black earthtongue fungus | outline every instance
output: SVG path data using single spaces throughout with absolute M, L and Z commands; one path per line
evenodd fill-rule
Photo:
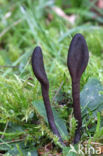
M 55 123 L 53 114 L 50 103 L 49 96 L 49 83 L 45 70 L 44 66 L 43 59 L 42 51 L 40 47 L 36 47 L 33 52 L 32 57 L 32 66 L 34 74 L 40 83 L 41 85 L 42 94 L 43 98 L 46 111 L 49 125 L 54 134 L 59 137 L 59 141 L 60 141 L 63 146 L 64 144 L 61 137 L 59 132 L 57 128 Z
M 78 125 L 75 133 L 74 144 L 78 143 L 80 139 L 81 135 L 82 120 L 81 117 L 80 100 L 80 81 L 82 74 L 85 70 L 86 66 L 87 66 L 89 57 L 88 48 L 86 42 L 84 38 L 81 34 L 76 34 L 73 38 L 70 45 L 69 52 L 68 50 L 67 65 L 71 76 L 72 82 L 72 92 L 73 102 L 73 106 L 74 116 L 77 121 L 78 121 Z

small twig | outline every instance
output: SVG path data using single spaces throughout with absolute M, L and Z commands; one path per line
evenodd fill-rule
M 25 82 L 30 86 L 34 87 L 35 86 L 31 83 L 27 81 L 29 80 L 20 79 L 17 75 L 14 75 L 19 82 L 21 82 L 21 81 L 25 83 Z
M 103 144 L 98 142 L 95 142 L 91 141 L 91 144 L 94 145 L 98 145 L 103 146 Z M 84 141 L 83 145 L 84 144 L 88 144 L 88 141 Z
M 0 65 L 0 68 L 18 68 L 18 66 L 15 66 L 5 65 L 1 66 L 3 65 Z
M 7 121 L 7 122 L 4 129 L 4 134 L 6 132 L 8 125 L 9 121 Z M 2 140 L 4 137 L 4 135 L 2 135 L 1 138 Z
M 64 82 L 65 81 L 62 81 L 59 88 L 58 89 L 54 97 L 53 96 L 52 104 L 54 102 L 56 98 L 59 93 Z
M 14 23 L 3 30 L 0 34 L 0 39 L 3 35 L 4 37 L 4 34 L 8 32 L 10 29 L 18 24 L 23 20 L 20 19 L 14 22 Z
M 32 83 L 28 82 L 27 83 L 28 85 L 34 87 L 34 85 Z M 25 82 L 25 80 L 21 79 L 21 81 Z
M 14 140 L 6 142 L 7 145 L 8 144 L 18 142 L 26 140 L 24 139 L 16 139 L 18 140 Z M 0 145 L 4 145 L 5 143 L 0 143 Z

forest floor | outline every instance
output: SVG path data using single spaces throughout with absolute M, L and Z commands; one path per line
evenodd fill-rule
M 70 5 L 65 2 L 65 0 L 63 5 L 59 0 L 54 1 L 42 0 L 35 1 L 31 0 L 26 1 L 0 0 L 0 155 L 9 156 L 35 156 L 39 155 L 46 156 L 62 156 L 82 155 L 79 152 L 80 145 L 85 156 L 88 153 L 92 147 L 95 155 L 99 152 L 103 153 L 103 10 L 99 8 L 102 4 L 97 6 L 88 0 L 88 4 L 82 3 L 80 7 L 72 0 Z M 73 140 L 77 123 L 73 115 L 72 102 L 72 87 L 71 78 L 67 66 L 67 56 L 70 43 L 73 37 L 76 33 L 80 33 L 84 36 L 88 46 L 89 52 L 89 60 L 88 65 L 81 79 L 80 84 L 81 94 L 80 94 L 82 118 L 83 126 L 81 140 L 79 144 L 73 145 Z M 41 88 L 39 83 L 33 73 L 31 65 L 31 57 L 33 50 L 36 46 L 40 46 L 43 51 L 44 62 L 50 86 L 49 93 L 51 104 L 52 106 L 56 124 L 57 124 L 64 142 L 67 146 L 62 148 L 57 137 L 53 135 L 48 125 L 47 119 L 41 93 Z M 85 3 L 85 0 L 81 1 Z M 71 150 L 75 152 L 70 152 Z

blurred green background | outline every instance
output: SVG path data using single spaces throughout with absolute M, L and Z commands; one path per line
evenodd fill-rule
M 89 78 L 95 78 L 99 80 L 103 85 L 103 5 L 102 0 L 33 0 L 0 0 L 0 134 L 3 138 L 3 140 L 1 136 L 1 143 L 16 138 L 25 138 L 25 140 L 34 143 L 34 136 L 37 143 L 36 148 L 41 142 L 41 147 L 48 143 L 52 137 L 46 135 L 46 127 L 43 127 L 43 124 L 35 124 L 35 122 L 38 118 L 38 113 L 32 105 L 32 101 L 37 101 L 42 100 L 41 91 L 40 85 L 34 76 L 32 71 L 31 64 L 31 56 L 34 48 L 39 45 L 43 51 L 44 61 L 46 70 L 50 84 L 50 97 L 52 105 L 56 108 L 60 108 L 59 112 L 64 119 L 68 124 L 70 118 L 67 117 L 72 113 L 72 109 L 65 106 L 61 108 L 58 103 L 72 104 L 71 79 L 67 67 L 67 56 L 69 45 L 71 41 L 73 36 L 77 33 L 81 33 L 85 38 L 87 42 L 88 47 L 90 56 L 88 66 L 82 77 L 81 82 L 81 91 L 87 82 Z M 89 132 L 88 125 L 86 130 L 84 140 L 94 135 L 95 131 Z M 13 146 L 8 147 L 6 143 L 4 143 L 0 150 L 5 153 L 9 151 Z M 87 124 L 92 124 L 92 114 L 90 119 Z M 19 144 L 16 148 L 20 154 Z M 96 117 L 94 123 L 98 122 Z M 17 127 L 15 132 L 14 127 Z M 6 126 L 6 132 L 4 131 Z M 25 128 L 28 131 L 24 131 Z M 55 153 L 55 148 L 53 152 Z M 43 138 L 45 135 L 45 139 Z M 55 99 L 56 94 L 56 101 Z

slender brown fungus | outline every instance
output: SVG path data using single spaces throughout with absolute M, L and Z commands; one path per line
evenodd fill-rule
M 32 66 L 34 74 L 40 83 L 41 85 L 42 94 L 43 98 L 46 111 L 49 125 L 55 135 L 59 137 L 59 141 L 60 141 L 63 146 L 64 144 L 61 137 L 59 132 L 57 128 L 55 123 L 53 114 L 50 103 L 49 96 L 49 83 L 45 70 L 44 66 L 43 59 L 42 51 L 40 47 L 36 47 L 33 52 L 32 57 Z
M 80 101 L 80 80 L 82 75 L 85 70 L 88 63 L 89 56 L 88 49 L 86 42 L 84 38 L 81 34 L 76 34 L 73 38 L 71 42 L 70 47 L 68 52 L 67 65 L 71 76 L 72 82 L 72 88 L 73 106 L 73 110 L 75 119 L 78 121 L 78 125 L 75 134 L 74 143 L 78 143 L 80 139 L 81 135 L 82 120 L 81 116 Z M 33 52 L 32 57 L 32 66 L 34 74 L 40 83 L 41 85 L 42 94 L 46 111 L 49 125 L 54 134 L 59 137 L 59 141 L 60 141 L 62 145 L 64 145 L 63 141 L 57 128 L 55 123 L 53 114 L 50 103 L 49 96 L 49 83 L 45 70 L 44 66 L 43 59 L 42 51 L 40 47 L 36 47 Z
M 78 143 L 80 139 L 81 135 L 81 134 L 80 130 L 81 132 L 82 122 L 81 116 L 80 101 L 80 81 L 82 74 L 85 70 L 86 66 L 87 66 L 89 57 L 88 48 L 86 42 L 84 38 L 81 34 L 76 34 L 73 38 L 70 45 L 69 52 L 68 50 L 67 65 L 71 76 L 72 82 L 72 92 L 73 102 L 73 106 L 74 116 L 78 122 L 78 126 L 76 130 L 74 141 L 74 143 Z

